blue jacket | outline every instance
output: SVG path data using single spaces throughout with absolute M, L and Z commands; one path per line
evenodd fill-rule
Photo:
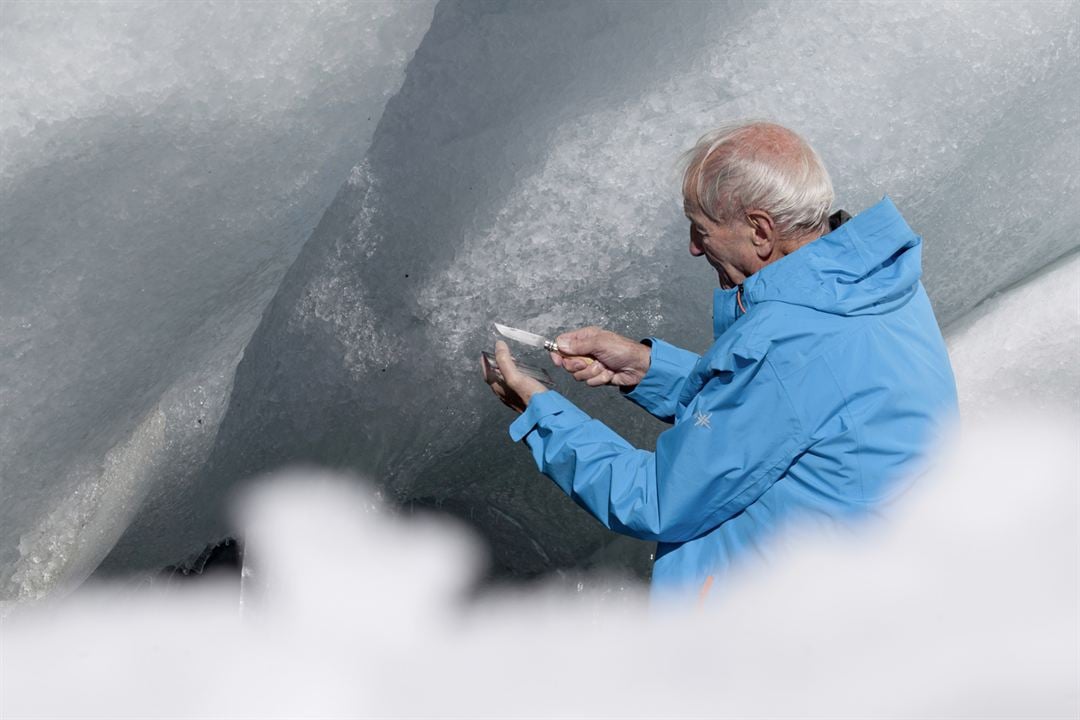
M 609 529 L 658 543 L 652 583 L 654 597 L 697 595 L 745 555 L 767 556 L 768 541 L 784 525 L 799 517 L 835 522 L 860 514 L 898 494 L 918 468 L 943 426 L 956 414 L 956 390 L 948 355 L 928 298 L 921 282 L 921 242 L 887 197 L 837 229 L 758 271 L 743 283 L 741 306 L 733 289 L 714 292 L 714 343 L 702 357 L 654 339 L 648 375 L 627 397 L 657 417 L 674 425 L 658 437 L 655 453 L 637 449 L 554 391 L 538 394 L 511 427 L 511 438 L 527 442 L 540 470 Z

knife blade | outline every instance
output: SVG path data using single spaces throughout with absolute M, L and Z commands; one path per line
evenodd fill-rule
M 568 358 L 580 359 L 588 365 L 592 365 L 595 361 L 592 357 L 565 355 L 556 342 L 537 334 L 503 325 L 498 323 L 494 323 L 496 330 L 506 337 L 521 343 L 563 355 Z
M 502 335 L 508 338 L 533 347 L 542 348 L 551 352 L 560 353 L 557 343 L 537 334 L 503 325 L 498 323 L 494 323 L 495 329 Z

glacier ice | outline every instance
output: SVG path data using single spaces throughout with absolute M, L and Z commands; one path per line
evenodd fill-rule
M 281 277 L 351 167 L 361 160 L 386 101 L 402 83 L 404 67 L 430 21 L 435 2 L 334 2 L 314 3 L 3 3 L 0 7 L 0 282 L 0 467 L 4 499 L 0 515 L 0 597 L 38 597 L 58 584 L 78 584 L 105 556 L 150 492 L 182 499 L 188 478 L 204 462 L 228 396 L 235 364 Z M 177 518 L 198 513 L 180 501 L 172 509 Z
M 0 157 L 0 477 L 0 597 L 34 597 L 79 582 L 124 531 L 100 572 L 162 567 L 225 533 L 224 500 L 240 479 L 285 463 L 308 462 L 352 469 L 380 479 L 380 493 L 399 504 L 438 508 L 469 521 L 488 539 L 497 571 L 525 575 L 595 566 L 647 573 L 649 546 L 608 534 L 561 496 L 505 437 L 506 415 L 475 377 L 475 354 L 488 344 L 491 320 L 548 333 L 592 322 L 632 335 L 656 334 L 696 350 L 708 344 L 710 274 L 687 255 L 674 161 L 704 130 L 729 117 L 767 116 L 796 128 L 818 148 L 833 174 L 841 206 L 855 212 L 888 192 L 925 240 L 925 281 L 943 325 L 960 328 L 971 309 L 1076 249 L 1080 225 L 1076 99 L 1080 62 L 1077 3 L 942 4 L 443 2 L 198 5 L 3 5 L 0 9 Z M 628 412 L 617 395 L 564 386 L 568 395 L 642 446 L 650 446 L 658 426 Z M 975 328 L 966 390 L 994 397 L 992 341 Z M 1070 311 L 1053 305 L 1023 327 L 1050 327 Z M 762 31 L 784 39 L 762 49 Z
M 976 420 L 1016 408 L 1053 415 L 1062 412 L 1080 413 L 1080 255 L 1075 253 L 1064 261 L 1055 264 L 1004 293 L 990 298 L 951 327 L 948 338 L 948 348 L 957 378 L 960 403 L 965 420 Z
M 1076 71 L 1075 5 L 982 8 L 915 4 L 846 6 L 841 19 L 813 4 L 551 4 L 544 7 L 443 2 L 410 67 L 406 82 L 385 113 L 367 156 L 294 263 L 244 355 L 213 456 L 214 484 L 291 459 L 320 459 L 378 477 L 388 497 L 442 507 L 482 527 L 494 549 L 496 566 L 521 574 L 590 564 L 643 568 L 650 546 L 608 535 L 535 473 L 527 456 L 505 439 L 506 417 L 474 376 L 474 355 L 490 341 L 492 320 L 547 333 L 597 323 L 638 337 L 653 333 L 700 350 L 708 343 L 711 275 L 688 257 L 673 160 L 721 117 L 767 115 L 804 131 L 831 167 L 842 204 L 855 212 L 888 192 L 926 239 L 926 282 L 943 324 L 953 322 L 983 299 L 1075 248 L 1080 215 L 1074 202 L 1077 122 L 1073 108 Z M 609 394 L 566 388 L 572 398 L 646 447 L 658 429 Z M 784 52 L 760 53 L 749 28 L 782 28 Z

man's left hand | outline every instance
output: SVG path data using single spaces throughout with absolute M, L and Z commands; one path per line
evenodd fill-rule
M 495 355 L 498 366 L 503 379 L 494 381 L 490 383 L 491 388 L 504 404 L 518 412 L 523 412 L 534 394 L 545 392 L 547 388 L 538 381 L 522 373 L 518 370 L 507 345 L 502 341 L 497 341 Z

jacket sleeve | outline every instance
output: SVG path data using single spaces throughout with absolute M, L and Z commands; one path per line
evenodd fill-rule
M 680 410 L 674 426 L 658 436 L 656 453 L 636 449 L 608 427 L 587 415 L 554 390 L 533 396 L 528 409 L 510 426 L 511 438 L 526 441 L 540 470 L 557 483 L 568 495 L 610 529 L 642 539 L 677 543 L 699 536 L 744 510 L 783 474 L 803 448 L 803 433 L 786 391 L 768 364 L 760 363 L 744 372 L 716 372 L 688 406 Z
M 700 359 L 697 354 L 681 349 L 656 338 L 650 338 L 645 342 L 651 346 L 649 370 L 640 383 L 624 395 L 654 416 L 665 422 L 673 423 L 681 392 L 688 376 Z

